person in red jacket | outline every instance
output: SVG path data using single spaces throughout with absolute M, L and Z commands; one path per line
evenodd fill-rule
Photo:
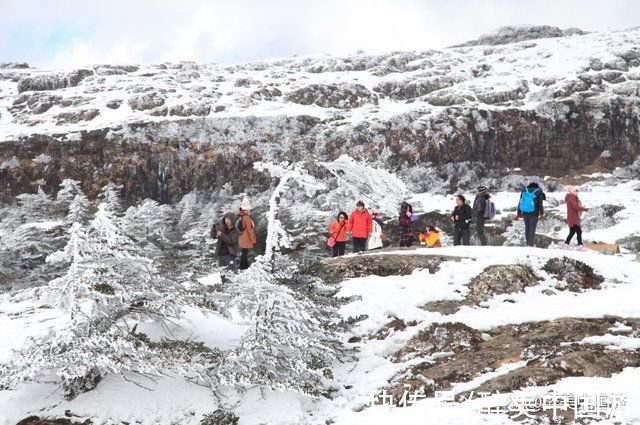
M 372 219 L 371 215 L 365 207 L 364 201 L 358 201 L 356 205 L 356 209 L 350 214 L 349 221 L 351 228 L 351 233 L 353 245 L 353 252 L 356 253 L 365 251 L 366 249 L 367 240 L 373 229 Z
M 333 221 L 330 226 L 329 231 L 332 237 L 334 237 L 336 242 L 333 247 L 332 257 L 336 257 L 341 256 L 345 254 L 345 250 L 347 238 L 347 233 L 351 228 L 346 212 L 341 211 L 338 215 L 336 220 Z
M 576 235 L 579 248 L 580 251 L 586 251 L 586 247 L 583 245 L 582 238 L 581 220 L 580 217 L 583 212 L 589 209 L 584 207 L 578 197 L 577 190 L 574 186 L 567 186 L 568 192 L 565 197 L 565 201 L 567 205 L 567 221 L 570 231 L 563 247 L 566 250 L 570 249 L 570 242 L 574 235 Z

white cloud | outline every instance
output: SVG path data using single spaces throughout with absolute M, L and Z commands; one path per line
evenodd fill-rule
M 588 30 L 600 30 L 640 25 L 640 2 L 629 0 L 464 0 L 453 1 L 419 0 L 215 0 L 208 1 L 186 0 L 180 2 L 163 0 L 114 0 L 88 3 L 78 0 L 1 0 L 3 12 L 0 16 L 0 60 L 25 60 L 39 67 L 73 67 L 94 63 L 123 62 L 153 62 L 187 60 L 224 63 L 312 53 L 348 54 L 360 49 L 373 53 L 395 50 L 421 50 L 446 46 L 472 39 L 501 25 L 516 24 L 546 24 L 564 27 L 576 26 Z

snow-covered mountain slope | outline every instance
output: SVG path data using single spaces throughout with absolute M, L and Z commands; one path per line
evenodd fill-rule
M 640 28 L 631 30 L 530 40 L 500 45 L 485 45 L 467 46 L 423 52 L 400 52 L 377 56 L 358 54 L 347 57 L 316 56 L 251 63 L 225 67 L 214 65 L 177 64 L 112 66 L 105 65 L 68 72 L 55 72 L 32 69 L 3 69 L 2 74 L 2 117 L 0 139 L 7 140 L 21 134 L 44 133 L 65 133 L 102 128 L 137 121 L 162 121 L 193 116 L 221 117 L 287 115 L 309 115 L 324 119 L 334 118 L 344 123 L 379 120 L 410 111 L 419 111 L 424 114 L 435 114 L 445 106 L 460 105 L 479 108 L 502 109 L 515 107 L 523 109 L 544 108 L 545 102 L 573 96 L 603 98 L 637 96 L 640 59 Z M 563 113 L 552 108 L 545 112 L 557 116 Z
M 319 272 L 340 304 L 340 319 L 353 325 L 339 335 L 346 347 L 358 350 L 352 360 L 335 361 L 331 368 L 339 388 L 331 398 L 314 398 L 289 391 L 277 391 L 255 388 L 241 396 L 225 391 L 242 425 L 275 424 L 361 424 L 403 421 L 407 424 L 424 423 L 425 417 L 438 424 L 481 423 L 514 423 L 505 415 L 488 414 L 488 407 L 508 406 L 508 398 L 519 394 L 543 397 L 553 391 L 570 394 L 624 394 L 627 405 L 623 416 L 630 424 L 640 419 L 640 397 L 636 383 L 640 368 L 640 321 L 637 300 L 640 290 L 638 253 L 640 201 L 637 181 L 596 175 L 580 186 L 582 199 L 591 211 L 584 216 L 585 242 L 627 240 L 620 255 L 558 250 L 557 240 L 566 236 L 566 227 L 560 217 L 564 208 L 560 191 L 547 193 L 547 222 L 540 226 L 538 238 L 551 240 L 549 249 L 507 246 L 451 247 L 449 234 L 444 235 L 445 249 L 388 250 L 324 261 L 325 269 Z M 142 387 L 113 374 L 104 378 L 96 388 L 67 401 L 53 383 L 25 383 L 10 391 L 0 391 L 0 424 L 10 425 L 27 416 L 58 417 L 68 414 L 79 422 L 88 418 L 97 423 L 139 422 L 143 424 L 172 423 L 198 424 L 203 415 L 215 409 L 216 403 L 207 389 L 174 376 L 146 380 L 124 374 Z M 37 336 L 66 323 L 69 314 L 28 298 L 16 303 L 8 293 L 0 297 L 0 326 L 5 342 L 0 351 L 1 362 L 29 336 Z M 138 327 L 150 337 L 177 336 L 204 343 L 208 348 L 234 350 L 248 328 L 230 317 L 188 309 L 168 329 L 151 322 Z M 489 228 L 501 228 L 507 244 L 518 244 L 524 224 L 509 220 L 517 193 L 504 191 L 494 196 L 500 212 Z M 418 213 L 429 212 L 431 220 L 450 210 L 451 198 L 431 193 L 406 194 Z M 384 390 L 398 400 L 406 386 L 409 392 L 423 387 L 427 397 L 406 408 L 367 404 Z M 217 273 L 199 278 L 202 283 L 225 290 Z M 435 398 L 435 391 L 454 392 L 460 405 Z M 490 392 L 492 396 L 481 399 L 477 392 Z M 571 419 L 565 410 L 559 415 Z
M 206 172 L 209 185 L 221 184 L 223 180 L 243 178 L 254 185 L 261 179 L 250 167 L 254 159 L 277 160 L 335 159 L 343 153 L 411 174 L 414 167 L 442 168 L 446 163 L 473 162 L 499 170 L 517 166 L 534 173 L 555 175 L 592 166 L 607 167 L 630 163 L 639 153 L 640 29 L 595 33 L 536 31 L 534 27 L 499 32 L 495 37 L 482 38 L 473 45 L 422 52 L 397 52 L 376 56 L 361 53 L 346 57 L 314 56 L 223 66 L 198 64 L 104 65 L 68 72 L 43 71 L 6 65 L 0 72 L 0 177 L 16 181 L 7 191 L 15 195 L 39 184 L 54 189 L 60 181 L 53 168 L 79 180 L 88 174 L 98 181 L 135 181 L 137 189 L 128 196 L 156 197 L 156 180 L 161 174 L 170 175 L 169 198 L 173 203 L 184 194 L 184 187 L 208 187 L 199 175 Z M 98 185 L 83 181 L 83 190 L 92 193 Z M 68 158 L 84 158 L 81 166 Z M 225 167 L 231 157 L 238 165 Z M 510 42 L 533 37 L 552 37 Z M 103 157 L 112 165 L 104 168 Z
M 434 256 L 434 268 L 418 270 L 403 276 L 363 276 L 343 281 L 336 296 L 350 299 L 340 311 L 344 319 L 357 321 L 353 329 L 342 336 L 350 346 L 359 348 L 355 361 L 334 364 L 334 374 L 342 388 L 330 399 L 316 399 L 286 391 L 250 391 L 240 399 L 235 411 L 243 424 L 323 424 L 330 420 L 337 424 L 382 424 L 400 420 L 408 424 L 423 423 L 425 417 L 438 424 L 479 423 L 513 423 L 506 414 L 489 414 L 488 407 L 507 406 L 510 398 L 521 394 L 542 397 L 551 393 L 580 395 L 623 394 L 627 408 L 615 414 L 633 424 L 640 416 L 637 381 L 640 368 L 640 324 L 637 307 L 639 262 L 597 254 L 522 248 L 449 247 L 438 250 L 423 249 L 364 255 L 381 264 L 406 255 Z M 216 406 L 206 389 L 173 377 L 156 378 L 137 386 L 116 376 L 109 376 L 95 389 L 66 402 L 51 384 L 23 384 L 13 391 L 0 391 L 0 423 L 9 425 L 32 414 L 50 418 L 67 414 L 79 421 L 89 418 L 97 423 L 137 422 L 142 424 L 171 423 L 195 424 Z M 189 314 L 171 329 L 212 344 L 240 338 L 232 324 L 222 319 Z M 21 332 L 39 332 L 55 324 L 50 312 L 37 305 L 4 305 L 3 330 L 19 328 Z M 413 391 L 422 388 L 427 397 L 405 407 L 382 406 L 379 398 L 369 407 L 371 400 L 386 390 L 398 403 L 404 390 Z M 548 265 L 559 260 L 579 265 L 577 271 L 563 275 Z M 455 393 L 460 405 L 434 398 L 436 391 Z M 582 286 L 589 278 L 581 264 L 602 280 L 594 287 Z M 446 303 L 461 303 L 457 312 L 441 308 Z M 551 417 L 550 412 L 538 409 L 531 415 Z M 522 270 L 531 277 L 531 282 L 520 280 Z M 571 412 L 564 409 L 558 415 L 571 419 Z M 490 397 L 480 398 L 480 391 L 490 392 Z M 10 346 L 20 342 L 12 337 Z

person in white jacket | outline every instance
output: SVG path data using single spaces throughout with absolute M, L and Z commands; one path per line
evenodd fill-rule
M 382 227 L 380 224 L 380 220 L 378 217 L 378 213 L 373 213 L 374 217 L 372 221 L 372 231 L 368 238 L 367 245 L 367 250 L 377 249 L 383 247 L 382 234 Z

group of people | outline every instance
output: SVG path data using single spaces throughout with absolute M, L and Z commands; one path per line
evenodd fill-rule
M 329 228 L 330 237 L 327 243 L 332 249 L 332 253 L 333 257 L 345 255 L 347 239 L 350 234 L 353 246 L 353 252 L 357 253 L 369 250 L 383 247 L 388 242 L 386 236 L 383 232 L 383 223 L 378 213 L 370 213 L 366 208 L 363 201 L 358 201 L 355 210 L 349 215 L 343 211 L 339 212 L 338 216 L 331 224 Z
M 350 215 L 341 211 L 329 227 L 330 238 L 327 244 L 333 248 L 333 257 L 344 255 L 348 237 L 351 233 L 354 253 L 381 247 L 388 243 L 382 230 L 383 224 L 377 213 L 370 214 L 362 201 L 358 201 L 356 208 Z M 489 244 L 485 232 L 485 223 L 495 217 L 496 208 L 486 185 L 477 186 L 475 197 L 471 206 L 463 194 L 458 194 L 455 199 L 456 204 L 450 216 L 453 226 L 453 245 L 469 245 L 473 225 L 478 243 L 483 246 Z M 540 185 L 539 178 L 533 178 L 520 194 L 515 220 L 524 220 L 526 246 L 533 247 L 538 222 L 544 222 L 544 203 L 546 196 Z M 562 249 L 568 249 L 573 237 L 577 236 L 578 250 L 583 251 L 587 250 L 582 241 L 582 232 L 580 218 L 583 212 L 589 210 L 582 205 L 578 197 L 577 188 L 568 185 L 568 192 L 565 198 L 567 209 L 567 221 L 569 232 Z M 397 225 L 397 239 L 399 248 L 414 245 L 413 223 L 420 217 L 413 213 L 413 208 L 409 203 L 403 202 L 400 207 Z M 442 247 L 441 232 L 435 226 L 429 225 L 419 230 L 418 239 L 421 245 L 429 247 Z
M 251 216 L 251 206 L 247 197 L 244 197 L 237 213 L 226 213 L 222 219 L 220 224 L 215 224 L 211 230 L 211 236 L 217 240 L 215 250 L 215 254 L 218 258 L 218 262 L 219 266 L 232 270 L 241 269 L 241 270 L 249 268 L 249 252 L 254 246 L 256 242 L 255 228 L 255 224 Z M 240 262 L 237 266 L 237 256 L 240 251 Z
M 345 255 L 347 240 L 351 238 L 354 254 L 387 246 L 391 243 L 383 232 L 384 224 L 378 212 L 370 213 L 363 201 L 358 201 L 355 210 L 349 214 L 341 210 L 329 228 L 330 236 L 326 244 L 332 249 L 332 257 Z M 217 240 L 215 251 L 220 266 L 232 270 L 249 268 L 249 251 L 256 245 L 255 224 L 251 216 L 251 204 L 245 195 L 237 213 L 226 213 L 219 224 L 215 224 L 211 231 L 211 236 Z M 453 226 L 453 245 L 470 245 L 471 225 L 474 225 L 477 239 L 480 245 L 487 245 L 488 241 L 485 232 L 485 222 L 494 218 L 496 209 L 487 187 L 483 185 L 476 188 L 476 196 L 471 206 L 463 194 L 456 195 L 456 204 L 450 216 Z M 520 194 L 515 220 L 524 220 L 526 246 L 533 247 L 538 222 L 544 222 L 544 203 L 546 196 L 541 187 L 539 179 L 534 178 Z M 578 249 L 582 251 L 586 250 L 582 240 L 581 214 L 589 209 L 582 205 L 576 187 L 568 186 L 568 192 L 565 197 L 569 232 L 562 249 L 568 249 L 573 237 L 577 236 Z M 414 242 L 413 223 L 419 219 L 411 204 L 402 201 L 398 218 L 397 234 L 398 246 L 403 247 L 412 246 Z M 418 238 L 420 245 L 431 247 L 442 247 L 441 231 L 431 224 L 418 230 Z M 239 266 L 235 263 L 240 252 Z

